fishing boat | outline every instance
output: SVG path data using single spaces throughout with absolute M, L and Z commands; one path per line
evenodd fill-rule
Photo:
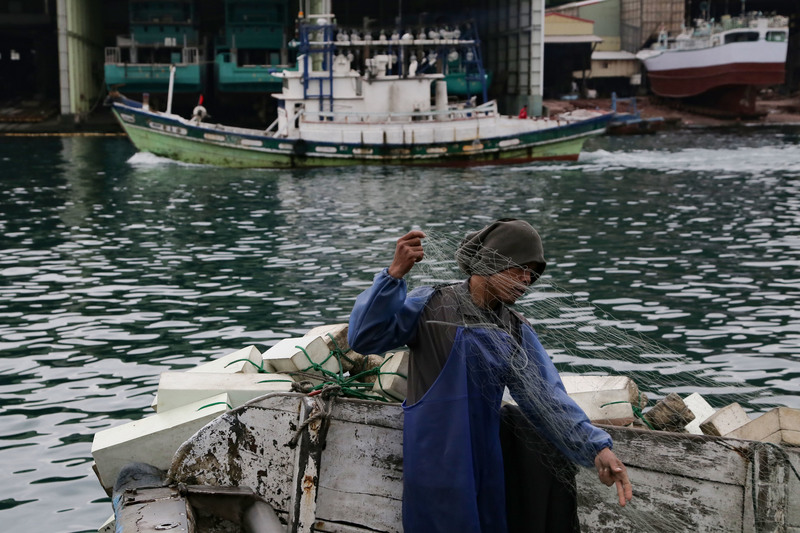
M 101 531 L 132 533 L 179 530 L 187 532 L 402 532 L 403 410 L 399 402 L 404 395 L 407 352 L 392 352 L 382 357 L 357 355 L 346 346 L 346 324 L 317 327 L 302 337 L 284 339 L 262 354 L 252 345 L 183 372 L 162 373 L 152 416 L 96 433 L 92 451 L 100 484 L 112 496 L 114 514 Z M 579 516 L 582 531 L 609 533 L 623 531 L 788 532 L 800 529 L 800 431 L 769 428 L 764 441 L 630 427 L 633 401 L 614 401 L 611 393 L 640 402 L 641 394 L 625 376 L 562 376 L 568 392 L 594 422 L 613 437 L 615 454 L 626 464 L 635 488 L 635 500 L 623 510 L 619 508 L 615 489 L 601 485 L 591 469 L 581 469 L 577 476 Z M 780 407 L 775 414 L 788 419 L 787 425 L 800 428 L 800 411 Z M 753 421 L 776 422 L 766 413 Z M 371 372 L 375 382 L 365 382 Z
M 725 16 L 719 25 L 702 20 L 670 41 L 666 32 L 661 32 L 657 41 L 650 48 L 639 51 L 636 56 L 644 63 L 651 90 L 656 95 L 724 116 L 752 116 L 756 114 L 755 102 L 758 88 L 783 84 L 785 80 L 785 67 L 788 45 L 788 20 L 784 17 L 732 17 Z
M 300 22 L 297 67 L 272 74 L 282 81 L 282 92 L 272 95 L 278 100 L 277 119 L 264 130 L 248 129 L 205 122 L 209 112 L 199 104 L 190 118 L 171 113 L 171 84 L 165 113 L 150 108 L 148 101 L 137 102 L 113 91 L 108 99 L 118 121 L 138 150 L 185 162 L 233 167 L 282 168 L 383 164 L 458 166 L 522 163 L 541 160 L 577 160 L 586 138 L 602 134 L 614 114 L 600 112 L 564 114 L 557 117 L 524 119 L 499 114 L 496 101 L 478 103 L 476 96 L 454 104 L 448 97 L 446 74 L 422 72 L 414 51 L 430 46 L 464 46 L 464 40 L 452 38 L 416 39 L 409 34 L 383 43 L 395 51 L 367 56 L 363 72 L 354 69 L 348 47 L 355 43 L 341 41 L 331 14 L 308 15 Z M 371 47 L 379 51 L 379 41 Z

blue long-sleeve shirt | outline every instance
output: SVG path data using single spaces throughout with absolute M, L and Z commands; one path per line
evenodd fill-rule
M 462 354 L 452 354 L 455 337 L 460 328 L 484 328 L 507 344 L 507 349 L 493 349 L 493 353 L 481 354 L 487 362 L 485 379 L 492 379 L 495 386 L 507 386 L 512 396 L 539 433 L 553 444 L 570 460 L 584 466 L 592 466 L 597 453 L 605 447 L 612 448 L 612 442 L 609 434 L 592 425 L 584 413 L 567 394 L 556 369 L 529 323 L 503 305 L 491 314 L 479 309 L 471 302 L 467 283 L 438 287 L 421 287 L 408 294 L 405 280 L 393 278 L 385 269 L 375 276 L 373 285 L 358 297 L 350 317 L 348 342 L 355 351 L 361 353 L 382 353 L 406 344 L 411 350 L 406 404 L 410 405 L 420 401 L 436 380 L 449 357 Z

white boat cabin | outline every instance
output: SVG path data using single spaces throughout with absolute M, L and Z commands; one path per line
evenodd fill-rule
M 332 72 L 317 69 L 305 70 L 307 65 L 312 66 L 312 61 L 304 56 L 298 58 L 298 71 L 283 71 L 279 76 L 283 78 L 283 92 L 272 96 L 281 101 L 278 111 L 278 136 L 293 137 L 298 136 L 301 123 L 318 123 L 323 122 L 368 124 L 392 122 L 411 122 L 417 120 L 432 119 L 434 110 L 443 114 L 448 111 L 446 84 L 442 74 L 423 74 L 404 77 L 386 74 L 392 58 L 387 55 L 377 55 L 369 61 L 367 73 L 363 75 L 352 69 L 350 60 L 341 53 L 334 58 Z M 431 83 L 440 80 L 436 87 L 436 107 L 431 104 Z

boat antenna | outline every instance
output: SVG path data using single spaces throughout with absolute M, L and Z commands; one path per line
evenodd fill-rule
M 396 21 L 396 25 L 397 29 L 398 32 L 402 32 L 402 0 L 398 0 L 398 13 Z

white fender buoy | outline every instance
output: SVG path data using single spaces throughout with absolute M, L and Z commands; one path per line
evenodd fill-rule
M 200 122 L 208 116 L 206 108 L 198 104 L 193 110 L 192 115 L 192 120 L 197 120 L 195 121 Z

